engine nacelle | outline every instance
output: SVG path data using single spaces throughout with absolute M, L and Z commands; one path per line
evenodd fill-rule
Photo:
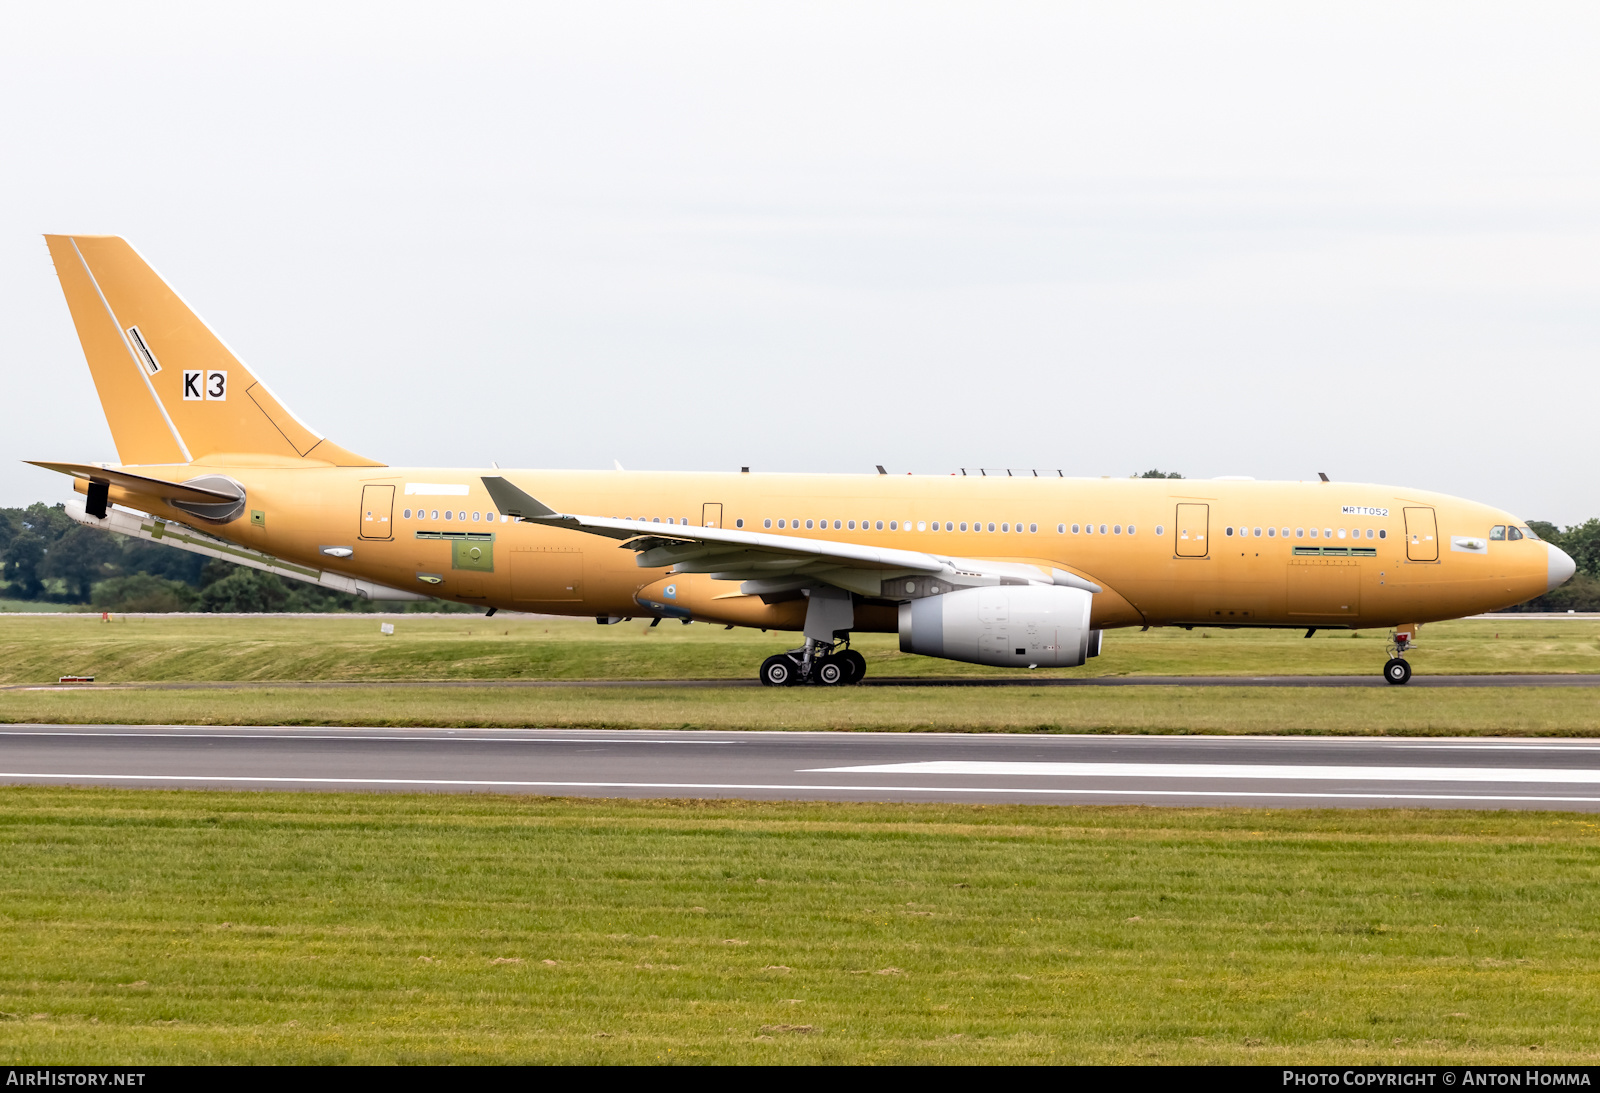
M 905 652 L 979 664 L 1012 667 L 1075 667 L 1098 653 L 1099 632 L 1090 629 L 1092 593 L 1076 588 L 1036 585 L 971 588 L 914 600 L 899 607 L 900 649 Z

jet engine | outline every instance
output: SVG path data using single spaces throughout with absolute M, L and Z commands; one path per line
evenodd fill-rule
M 1074 667 L 1099 653 L 1099 632 L 1090 628 L 1092 592 L 1074 588 L 1039 584 L 972 588 L 917 599 L 899 606 L 900 649 L 905 652 L 979 664 L 1010 667 Z

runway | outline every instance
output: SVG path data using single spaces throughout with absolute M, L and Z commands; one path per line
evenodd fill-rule
M 326 791 L 477 792 L 602 797 L 671 797 L 800 800 L 1316 807 L 1514 808 L 1600 811 L 1600 741 L 1579 740 L 834 733 L 11 725 L 0 730 L 0 783 Z

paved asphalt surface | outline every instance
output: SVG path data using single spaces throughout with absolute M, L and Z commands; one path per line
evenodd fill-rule
M 606 797 L 731 797 L 765 799 L 1337 807 L 1519 808 L 1600 811 L 1600 741 L 1384 738 L 1083 736 L 746 732 L 691 732 L 9 725 L 0 729 L 0 782 L 143 787 L 517 793 Z

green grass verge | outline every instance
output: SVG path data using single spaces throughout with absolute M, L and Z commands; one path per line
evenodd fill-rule
M 0 684 L 52 681 L 64 674 L 92 674 L 105 681 L 470 680 L 509 679 L 752 679 L 762 658 L 797 643 L 796 635 L 665 623 L 653 629 L 640 622 L 601 627 L 588 620 L 468 616 L 409 616 L 395 620 L 396 634 L 386 638 L 373 617 L 281 618 L 140 618 L 104 623 L 97 616 L 0 618 Z M 1329 631 L 1305 641 L 1298 631 L 1161 630 L 1108 632 L 1103 655 L 1082 668 L 1041 671 L 1039 676 L 1145 675 L 1378 674 L 1385 659 L 1384 633 Z M 1423 674 L 1600 672 L 1600 620 L 1450 621 L 1425 627 L 1412 664 Z M 1018 676 L 1018 672 L 900 654 L 894 635 L 863 635 L 858 643 L 874 677 L 937 677 Z
M 790 688 L 659 688 L 432 686 L 352 689 L 263 685 L 194 690 L 119 688 L 0 692 L 0 723 L 268 725 L 390 725 L 394 726 L 1012 732 L 1209 733 L 1223 734 L 1600 736 L 1600 694 L 1591 689 L 1550 687 L 1374 688 L 1141 687 L 1137 688 Z
M 451 796 L 221 793 L 10 788 L 0 792 L 0 1056 L 6 1063 L 395 1062 L 1072 1062 L 1254 1063 L 1593 1062 L 1600 1053 L 1600 824 L 1581 816 L 1525 813 L 1349 812 L 597 801 Z

